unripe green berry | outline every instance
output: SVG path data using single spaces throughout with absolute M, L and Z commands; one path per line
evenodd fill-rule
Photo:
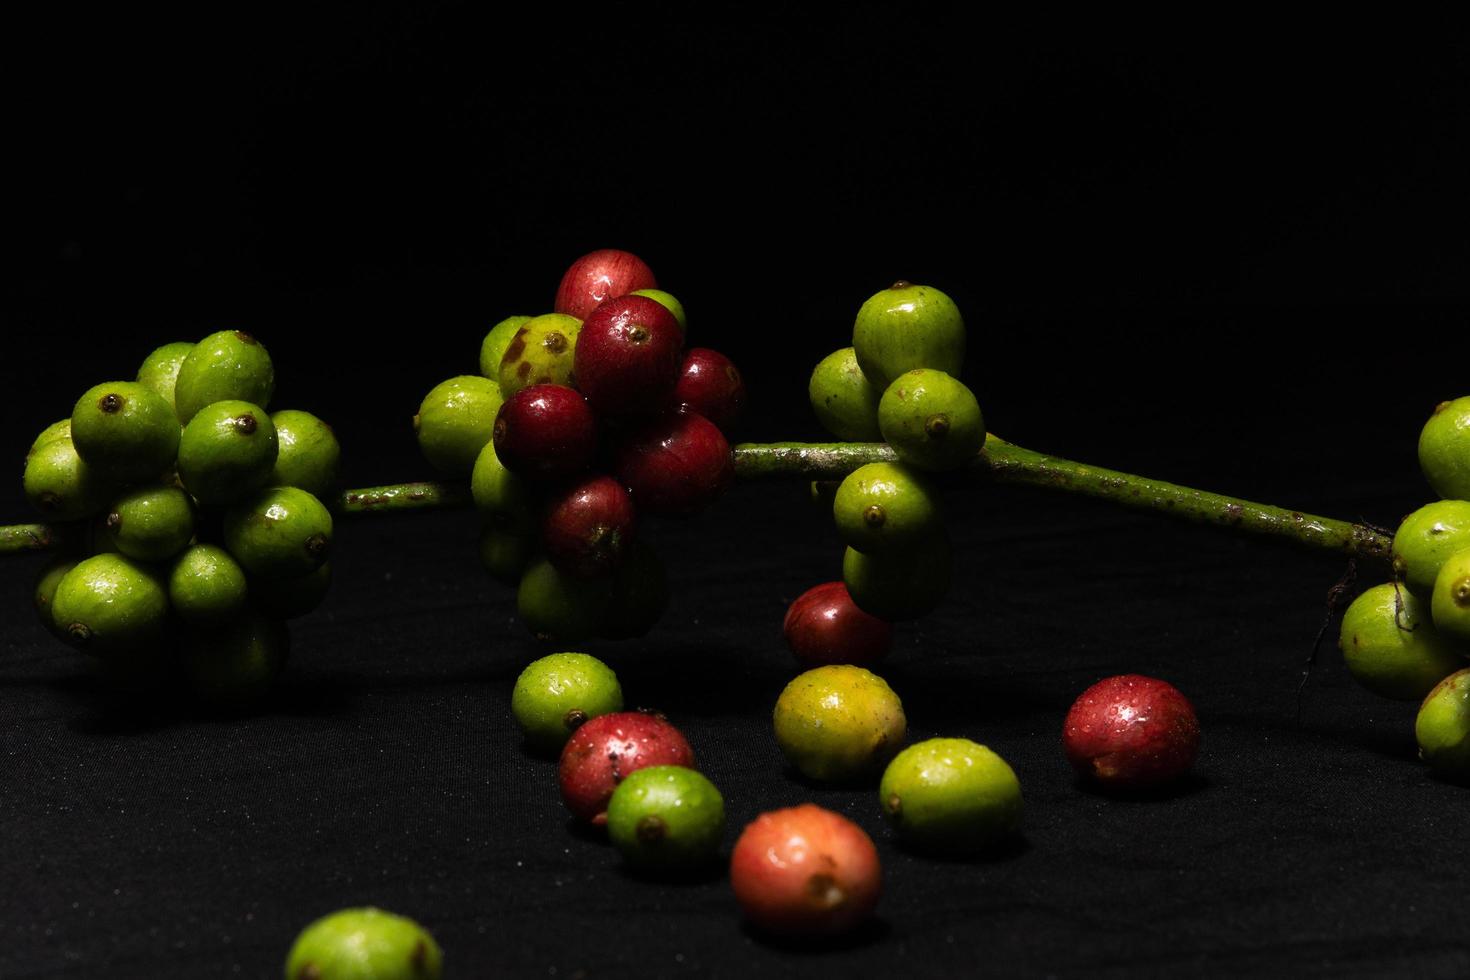
M 632 291 L 631 295 L 643 296 L 655 300 L 671 312 L 687 336 L 687 320 L 683 305 L 676 297 L 664 290 L 653 288 L 645 288 Z
M 663 765 L 644 767 L 626 776 L 615 789 L 606 809 L 609 839 L 631 869 L 645 873 L 670 874 L 691 871 L 707 865 L 717 857 L 725 826 L 724 800 L 716 787 L 701 773 L 683 766 Z
M 1438 405 L 1422 429 L 1418 443 L 1418 458 L 1424 475 L 1435 492 L 1445 499 L 1470 500 L 1470 397 L 1461 397 Z
M 834 352 L 818 363 L 810 378 L 808 392 L 811 405 L 820 423 L 837 438 L 848 441 L 879 441 L 881 437 L 878 421 L 878 407 L 882 389 L 871 384 L 858 365 L 853 349 L 849 347 Z
M 219 401 L 243 401 L 267 409 L 274 392 L 274 369 L 268 352 L 252 335 L 241 331 L 224 330 L 214 333 L 199 341 L 183 360 L 176 376 L 173 401 L 178 420 L 187 425 L 200 410 Z
M 490 329 L 482 342 L 479 358 L 479 367 L 481 375 L 498 383 L 500 366 L 507 348 L 520 328 L 533 318 L 529 316 L 518 315 L 505 318 Z
M 532 495 L 522 479 L 508 470 L 500 461 L 492 441 L 487 443 L 477 457 L 471 476 L 471 494 L 476 506 L 492 526 L 524 536 L 532 534 L 536 527 L 532 504 Z
M 1437 774 L 1445 778 L 1461 782 L 1470 781 L 1470 669 L 1463 669 L 1446 677 L 1431 690 L 1422 703 L 1415 722 L 1415 733 L 1421 759 Z
M 1394 570 L 1414 593 L 1425 599 L 1430 597 L 1441 566 L 1450 555 L 1470 546 L 1470 502 L 1457 500 L 1442 500 L 1424 506 L 1410 514 L 1402 521 L 1393 538 L 1392 549 Z
M 58 584 L 52 602 L 53 621 L 69 643 L 86 653 L 105 659 L 124 657 L 144 650 L 160 642 L 166 625 L 168 604 L 165 588 L 152 572 L 132 560 L 118 554 L 103 554 L 84 559 L 69 571 Z
M 247 606 L 248 587 L 244 570 L 226 550 L 216 545 L 201 543 L 189 547 L 173 562 L 168 579 L 168 593 L 171 606 L 181 620 L 192 626 L 217 626 L 241 615 Z
M 196 345 L 188 342 L 175 342 L 158 347 L 146 357 L 138 372 L 136 380 L 162 397 L 170 406 L 176 408 L 175 395 L 177 377 L 184 361 Z
M 225 514 L 223 524 L 225 545 L 250 576 L 290 578 L 309 574 L 321 566 L 329 556 L 333 531 L 332 517 L 320 501 L 308 492 L 292 487 L 274 487 L 265 489 Z
M 271 617 L 284 620 L 295 618 L 311 612 L 320 606 L 329 591 L 332 578 L 331 564 L 328 560 L 316 569 L 303 575 L 286 578 L 273 576 L 258 577 L 250 582 L 250 595 L 256 608 Z
M 187 547 L 194 533 L 194 511 L 190 496 L 176 486 L 140 487 L 128 492 L 114 502 L 104 520 L 104 526 L 109 539 L 118 552 L 140 561 L 162 561 L 170 558 Z
M 543 557 L 533 560 L 523 574 L 517 591 L 517 612 L 523 624 L 539 638 L 571 642 L 579 642 L 594 637 L 606 619 L 612 600 L 612 581 L 607 578 L 580 578 L 560 571 Z
M 854 324 L 853 345 L 858 362 L 873 385 L 881 391 L 906 372 L 918 368 L 936 369 L 957 378 L 964 364 L 966 337 L 964 323 L 954 302 L 937 288 L 900 282 L 872 296 L 860 309 Z
M 519 675 L 512 693 L 512 712 L 527 741 L 540 752 L 559 752 L 574 730 L 591 718 L 623 710 L 623 694 L 615 673 L 602 661 L 583 653 L 555 653 L 532 662 Z
M 219 703 L 242 703 L 257 699 L 267 692 L 283 668 L 289 653 L 289 633 L 284 623 L 255 613 L 248 613 L 224 626 L 190 631 L 185 635 L 180 652 L 181 665 L 194 693 L 207 701 Z
M 278 451 L 269 480 L 270 485 L 292 486 L 305 490 L 322 500 L 331 500 L 336 489 L 341 450 L 332 428 L 315 415 L 300 410 L 282 410 L 271 414 L 271 422 L 276 432 Z
M 285 966 L 285 980 L 441 980 L 443 954 L 432 936 L 413 920 L 374 908 L 343 909 L 312 923 L 298 936 L 288 955 Z
M 847 545 L 868 554 L 909 550 L 930 538 L 940 527 L 941 518 L 937 497 L 920 474 L 904 464 L 873 463 L 864 465 L 847 476 L 837 490 L 833 504 L 834 519 L 839 534 Z
M 227 400 L 213 403 L 196 412 L 184 429 L 178 451 L 178 476 L 185 488 L 204 506 L 223 506 L 245 498 L 268 483 L 278 454 L 278 438 L 273 423 L 262 407 L 248 402 Z
M 878 791 L 881 809 L 901 840 L 914 847 L 946 855 L 971 856 L 1011 840 L 1020 828 L 1022 808 L 1021 786 L 1012 768 L 990 748 L 963 738 L 935 738 L 906 747 L 886 768 Z
M 95 474 L 107 480 L 120 482 L 157 479 L 172 467 L 180 444 L 180 428 L 172 407 L 154 391 L 136 382 L 108 382 L 90 389 L 78 399 L 72 414 L 71 436 L 77 452 Z
M 539 384 L 554 384 L 574 388 L 573 361 L 575 346 L 582 325 L 580 320 L 565 314 L 552 313 L 535 317 L 521 326 L 507 347 L 498 372 L 499 387 L 504 398 L 509 398 L 523 388 Z
M 984 420 L 974 395 L 966 386 L 943 372 L 927 369 L 919 369 L 903 374 L 886 389 L 879 403 L 879 425 L 883 436 L 903 461 L 925 469 L 939 471 L 956 469 L 971 463 L 985 442 Z
M 483 529 L 478 544 L 480 557 L 483 565 L 495 580 L 514 587 L 518 585 L 535 551 L 536 539 L 528 533 L 510 530 L 489 522 Z
M 78 455 L 70 437 L 64 437 L 51 440 L 33 449 L 26 459 L 23 480 L 26 497 L 49 521 L 70 521 L 82 519 L 98 512 L 106 505 L 108 486 Z
M 414 426 L 420 448 L 429 463 L 448 476 L 463 477 L 470 474 L 480 452 L 491 439 L 497 414 L 502 403 L 500 387 L 493 381 L 482 377 L 465 375 L 449 379 L 437 385 L 425 396 L 414 419 Z
M 1344 613 L 1340 628 L 1339 645 L 1350 673 L 1363 687 L 1382 697 L 1401 700 L 1419 700 L 1445 676 L 1462 666 L 1463 662 L 1450 643 L 1430 621 L 1428 605 L 1403 587 L 1385 583 L 1369 589 L 1356 598 Z
M 865 554 L 850 547 L 845 552 L 843 563 L 843 580 L 855 604 L 868 614 L 890 621 L 916 619 L 930 612 L 942 602 L 950 587 L 952 572 L 952 548 L 947 537 L 941 532 L 904 551 L 871 555 Z

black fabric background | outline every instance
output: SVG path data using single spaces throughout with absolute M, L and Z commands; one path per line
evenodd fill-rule
M 837 20 L 706 5 L 696 22 L 627 5 L 504 16 L 440 4 L 327 12 L 158 13 L 15 24 L 8 39 L 8 155 L 23 173 L 7 183 L 3 372 L 8 404 L 0 451 L 14 458 L 92 382 L 129 375 L 152 346 L 236 325 L 260 335 L 278 364 L 278 405 L 317 411 L 340 432 L 350 486 L 425 477 L 407 421 L 432 383 L 474 369 L 480 336 L 503 315 L 543 311 L 567 262 L 597 246 L 637 250 L 690 309 L 693 341 L 726 350 L 744 367 L 753 401 L 747 439 L 820 438 L 803 390 L 812 363 L 847 340 L 860 301 L 897 277 L 932 283 L 954 295 L 972 327 L 967 376 L 994 430 L 1027 446 L 1322 513 L 1390 525 L 1428 498 L 1413 456 L 1419 427 L 1436 400 L 1465 394 L 1465 56 L 1436 25 L 1350 30 L 1260 22 L 1095 29 L 969 21 L 936 11 L 857 9 Z M 648 527 L 674 572 L 674 607 L 647 641 L 587 647 L 617 668 L 630 703 L 660 707 L 683 729 L 728 803 L 730 841 L 757 812 L 810 799 L 848 814 L 873 834 L 884 861 L 885 893 L 876 925 L 837 947 L 776 946 L 745 931 L 723 877 L 666 885 L 629 878 L 607 845 L 569 826 L 549 763 L 524 755 L 508 711 L 513 678 L 540 651 L 513 620 L 513 597 L 479 571 L 469 513 L 343 520 L 329 602 L 294 627 L 293 661 L 275 696 L 249 716 L 209 717 L 187 704 L 113 698 L 33 622 L 26 597 L 40 558 L 0 563 L 6 609 L 0 678 L 0 976 L 274 976 L 299 928 L 330 909 L 369 902 L 418 918 L 436 934 L 453 976 L 1136 975 L 1462 975 L 1470 969 L 1463 789 L 1431 780 L 1414 759 L 1413 710 L 1356 689 L 1329 642 L 1297 708 L 1296 685 L 1343 560 L 1034 491 L 977 486 L 948 496 L 959 561 L 954 593 L 938 613 L 903 628 L 883 672 L 904 700 L 913 738 L 960 734 L 990 744 L 1017 769 L 1026 795 L 1025 844 L 1002 859 L 964 864 L 915 857 L 892 845 L 871 792 L 807 785 L 783 765 L 768 715 L 793 666 L 779 633 L 787 602 L 840 570 L 836 535 L 796 482 L 741 485 L 703 518 Z M 1102 675 L 1137 671 L 1168 678 L 1196 702 L 1206 735 L 1196 777 L 1160 799 L 1107 799 L 1076 785 L 1058 747 L 1061 718 L 1074 696 Z M 1 514 L 28 520 L 18 480 L 0 489 Z

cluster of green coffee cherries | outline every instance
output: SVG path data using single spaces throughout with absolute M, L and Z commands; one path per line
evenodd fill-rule
M 23 482 L 28 499 L 65 538 L 64 555 L 44 569 L 34 591 L 35 606 L 45 627 L 119 678 L 160 680 L 181 675 L 204 697 L 227 701 L 248 699 L 266 689 L 283 665 L 289 644 L 284 620 L 312 611 L 324 597 L 330 581 L 331 515 L 324 503 L 336 481 L 340 450 L 331 429 L 313 414 L 291 410 L 266 412 L 276 384 L 271 359 L 259 341 L 240 331 L 220 331 L 196 343 L 169 343 L 148 355 L 134 380 L 96 384 L 77 399 L 70 416 L 46 427 L 27 452 Z
M 884 620 L 915 619 L 933 609 L 949 590 L 953 551 L 944 529 L 931 474 L 963 468 L 971 462 L 986 440 L 984 421 L 974 393 L 958 379 L 965 356 L 965 326 L 955 303 L 939 289 L 900 281 L 866 300 L 855 318 L 852 346 L 830 354 L 817 365 L 808 384 L 811 403 L 821 424 L 841 440 L 888 443 L 900 462 L 866 464 L 838 483 L 814 484 L 813 497 L 823 504 L 830 500 L 838 532 L 848 546 L 843 563 L 843 578 L 854 602 L 865 611 Z
M 1422 701 L 1415 727 L 1422 760 L 1436 773 L 1449 779 L 1470 780 L 1470 653 L 1470 396 L 1439 404 L 1422 430 L 1417 448 L 1422 472 L 1441 499 L 1412 512 L 1400 523 L 1392 542 L 1393 580 L 1364 591 L 1344 613 L 1339 644 L 1350 672 L 1367 690 L 1389 699 Z

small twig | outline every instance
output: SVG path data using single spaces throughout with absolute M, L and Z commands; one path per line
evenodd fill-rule
M 1356 580 L 1357 570 L 1357 558 L 1350 558 L 1343 576 L 1328 591 L 1326 597 L 1326 610 L 1323 621 L 1317 633 L 1305 663 L 1301 679 L 1296 690 L 1296 726 L 1301 728 L 1304 700 L 1304 691 L 1316 661 L 1320 645 L 1330 628 L 1335 614 L 1344 596 Z

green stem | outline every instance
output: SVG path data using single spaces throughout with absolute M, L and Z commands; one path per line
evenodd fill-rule
M 1388 561 L 1391 554 L 1391 539 L 1364 525 L 1293 511 L 1066 460 L 1025 449 L 992 436 L 968 469 L 966 474 L 1000 483 L 1042 487 L 1104 500 L 1130 508 L 1153 511 L 1188 520 L 1289 540 L 1316 549 Z M 774 443 L 737 445 L 733 451 L 736 475 L 741 479 L 794 478 L 813 480 L 834 480 L 867 463 L 897 460 L 893 450 L 883 443 Z M 345 491 L 334 504 L 339 514 L 371 514 L 465 506 L 471 501 L 465 484 L 420 482 Z M 0 554 L 50 550 L 65 536 L 63 527 L 34 524 L 0 527 Z

